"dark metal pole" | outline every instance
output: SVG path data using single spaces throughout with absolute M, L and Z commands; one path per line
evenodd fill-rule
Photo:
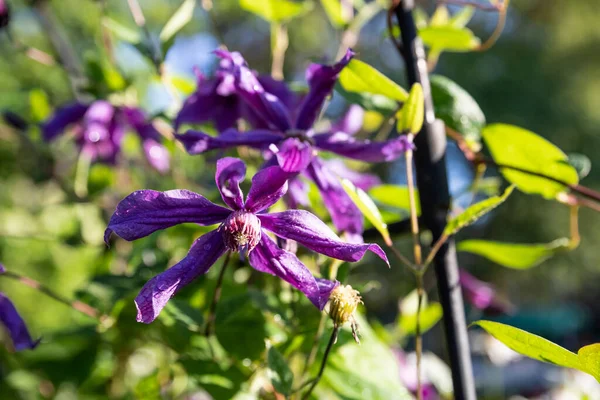
M 423 45 L 417 34 L 412 12 L 415 0 L 401 0 L 395 11 L 401 31 L 402 54 L 405 61 L 409 85 L 419 82 L 422 86 L 425 100 L 425 119 L 422 130 L 415 138 L 416 151 L 414 155 L 417 185 L 419 192 L 423 222 L 432 233 L 434 243 L 441 235 L 445 226 L 450 205 L 450 199 L 445 161 L 446 139 L 443 123 L 435 120 L 429 80 Z M 458 279 L 458 267 L 454 242 L 451 238 L 438 252 L 434 260 L 434 264 L 440 300 L 443 308 L 443 318 L 447 347 L 452 373 L 455 400 L 472 400 L 476 398 L 462 295 Z

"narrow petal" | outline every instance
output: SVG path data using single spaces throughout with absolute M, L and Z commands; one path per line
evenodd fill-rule
M 279 143 L 284 137 L 269 130 L 254 130 L 245 132 L 241 132 L 231 129 L 226 131 L 217 137 L 210 136 L 200 131 L 189 130 L 184 134 L 175 135 L 176 137 L 184 146 L 189 154 L 199 154 L 216 149 L 226 149 L 241 146 L 246 146 L 262 150 L 266 150 L 270 144 Z
M 312 127 L 320 113 L 326 99 L 331 93 L 340 72 L 350 61 L 355 54 L 349 49 L 344 57 L 337 63 L 331 66 L 318 64 L 311 64 L 306 71 L 306 78 L 310 87 L 309 92 L 304 99 L 300 108 L 295 124 L 295 128 L 302 130 L 307 130 Z
M 359 261 L 367 251 L 371 251 L 389 264 L 386 256 L 382 249 L 376 244 L 353 244 L 343 242 L 329 227 L 313 214 L 304 210 L 289 210 L 284 212 L 260 215 L 258 216 L 261 221 L 262 227 L 286 239 L 294 240 L 312 250 L 330 257 L 346 261 L 353 262 Z
M 463 269 L 459 269 L 459 282 L 463 291 L 466 300 L 477 309 L 484 310 L 488 312 L 497 314 L 504 313 L 504 314 L 509 313 L 514 309 L 513 305 L 507 301 L 504 301 L 497 296 L 495 288 L 491 285 L 478 279 L 465 270 Z
M 342 159 L 333 159 L 325 161 L 325 167 L 332 171 L 335 171 L 339 178 L 349 180 L 357 187 L 365 191 L 369 190 L 373 187 L 382 184 L 381 179 L 376 175 L 367 173 L 359 172 L 349 168 Z
M 260 170 L 252 179 L 252 184 L 245 205 L 246 210 L 256 213 L 268 208 L 277 202 L 288 190 L 288 185 L 287 181 L 292 175 L 284 171 L 278 166 L 272 166 Z
M 228 206 L 234 210 L 242 209 L 244 204 L 243 195 L 239 183 L 245 179 L 246 169 L 244 162 L 237 158 L 227 157 L 218 160 L 215 178 L 217 186 L 221 194 L 222 199 Z
M 89 107 L 88 105 L 80 103 L 74 103 L 62 107 L 57 110 L 50 119 L 45 122 L 41 127 L 44 139 L 50 141 L 60 134 L 63 133 L 67 126 L 82 120 Z
M 279 145 L 271 145 L 270 148 L 275 153 L 279 166 L 286 172 L 296 173 L 304 171 L 308 166 L 312 160 L 314 151 L 311 145 L 296 138 L 288 138 Z
M 310 206 L 310 200 L 308 196 L 309 188 L 308 184 L 299 177 L 297 176 L 288 180 L 288 191 L 286 195 L 285 200 L 287 204 L 290 209 L 295 209 L 300 208 L 300 206 L 306 207 Z
M 325 284 L 323 280 L 319 284 L 308 269 L 294 254 L 279 248 L 273 240 L 268 236 L 266 232 L 263 232 L 261 240 L 250 254 L 249 258 L 249 262 L 252 267 L 259 271 L 274 275 L 282 279 L 304 293 L 311 302 L 322 311 L 329 298 L 329 293 L 335 288 L 336 283 Z
M 331 132 L 343 132 L 347 134 L 353 135 L 360 131 L 363 125 L 365 110 L 359 106 L 354 104 L 350 105 L 348 109 L 342 118 L 342 119 L 332 125 Z
M 322 150 L 329 151 L 342 156 L 367 162 L 382 162 L 393 161 L 405 153 L 408 149 L 412 149 L 413 146 L 404 135 L 396 138 L 381 142 L 375 142 L 368 140 L 359 140 L 348 134 L 341 132 L 335 133 L 327 133 L 314 135 L 312 138 L 315 142 L 315 146 Z
M 202 225 L 210 225 L 223 221 L 232 211 L 214 204 L 202 196 L 193 192 L 185 190 L 174 190 L 163 192 L 148 190 L 141 190 L 132 193 L 120 202 L 110 220 L 104 236 L 107 243 L 112 232 L 126 240 L 131 241 L 144 237 L 158 230 L 167 228 L 182 223 L 196 223 Z
M 348 233 L 353 236 L 362 235 L 363 229 L 363 217 L 361 212 L 347 194 L 341 184 L 339 177 L 334 174 L 324 163 L 321 159 L 315 157 L 307 169 L 307 174 L 315 183 L 321 195 L 324 204 L 331 216 L 333 223 L 338 231 Z M 356 240 L 351 241 L 356 242 Z
M 138 312 L 137 321 L 148 324 L 154 321 L 169 300 L 181 289 L 199 276 L 206 273 L 209 269 L 225 251 L 225 247 L 221 234 L 216 230 L 204 235 L 195 241 L 189 251 L 186 257 L 174 266 L 168 269 L 164 272 L 156 276 L 146 283 L 136 298 L 135 302 Z
M 27 349 L 33 349 L 38 345 L 40 340 L 33 341 L 24 321 L 19 314 L 14 305 L 7 296 L 0 292 L 0 323 L 4 325 L 13 343 L 15 350 L 19 351 Z
M 169 171 L 170 165 L 170 155 L 167 149 L 161 144 L 154 139 L 144 139 L 142 145 L 146 158 L 152 167 L 163 174 Z
M 221 68 L 219 72 L 220 76 L 224 78 L 225 82 L 229 83 L 227 74 L 233 77 L 232 81 L 235 87 L 235 93 L 262 118 L 268 124 L 271 129 L 276 129 L 283 132 L 288 130 L 291 126 L 289 112 L 281 100 L 275 95 L 266 91 L 256 76 L 248 67 L 240 54 L 236 52 L 230 52 L 223 50 L 216 50 L 215 54 L 222 59 Z M 229 86 L 226 91 L 230 91 Z

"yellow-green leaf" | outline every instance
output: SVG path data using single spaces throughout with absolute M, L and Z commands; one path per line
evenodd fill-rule
M 278 23 L 290 20 L 299 16 L 311 10 L 312 8 L 312 3 L 307 1 L 297 2 L 286 0 L 240 0 L 240 6 L 244 9 L 257 15 L 269 22 Z
M 424 96 L 421 84 L 419 83 L 414 83 L 411 89 L 409 95 L 402 108 L 397 114 L 397 132 L 409 132 L 413 134 L 417 134 L 420 131 L 423 124 L 424 116 Z
M 401 102 L 405 101 L 408 97 L 407 93 L 404 89 L 377 70 L 369 65 L 359 60 L 353 59 L 341 72 L 339 76 L 339 82 L 343 89 L 349 92 L 366 93 L 385 96 L 386 97 Z
M 467 28 L 449 25 L 439 26 L 432 26 L 430 25 L 419 30 L 419 34 L 424 44 L 430 48 L 440 51 L 465 52 L 472 50 L 480 45 L 480 40 L 475 36 L 472 31 Z
M 410 207 L 408 187 L 406 186 L 387 184 L 374 187 L 369 190 L 369 196 L 379 203 L 386 206 L 410 211 Z M 418 195 L 418 191 L 415 190 L 416 210 L 418 217 L 421 213 L 420 203 Z
M 351 14 L 344 12 L 344 9 L 340 0 L 320 0 L 321 4 L 327 15 L 332 25 L 336 27 L 342 27 L 346 25 L 350 20 Z
M 32 119 L 37 122 L 40 122 L 45 120 L 50 116 L 51 112 L 51 107 L 48 98 L 47 94 L 41 89 L 34 89 L 29 92 L 29 100 Z
M 460 242 L 457 246 L 457 251 L 467 252 L 479 255 L 505 267 L 517 269 L 526 269 L 534 267 L 551 257 L 558 251 L 569 249 L 569 239 L 565 238 L 561 238 L 545 244 L 529 244 L 509 243 L 479 240 L 468 240 Z
M 586 372 L 593 376 L 596 380 L 600 382 L 600 343 L 596 343 L 580 348 L 578 352 L 578 357 L 581 364 L 585 372 Z
M 381 234 L 387 245 L 392 245 L 392 243 L 387 226 L 384 222 L 379 210 L 372 200 L 362 189 L 358 188 L 348 180 L 344 179 L 342 183 L 343 188 L 361 212 Z
M 514 187 L 510 185 L 501 196 L 494 196 L 473 205 L 469 207 L 459 215 L 449 220 L 444 230 L 444 235 L 450 235 L 454 234 L 463 228 L 473 223 L 483 216 L 491 211 L 505 201 L 508 196 L 512 193 Z
M 485 127 L 482 133 L 485 142 L 495 162 L 501 165 L 511 166 L 541 174 L 563 181 L 568 184 L 578 184 L 578 173 L 568 162 L 568 158 L 559 148 L 540 136 L 528 130 L 507 124 L 493 124 Z M 516 185 L 519 190 L 526 193 L 538 194 L 551 200 L 566 189 L 564 185 L 545 178 L 517 171 L 507 168 L 500 168 L 502 175 L 510 182 Z
M 109 17 L 103 17 L 102 22 L 103 26 L 110 30 L 110 31 L 120 39 L 133 44 L 136 44 L 141 42 L 142 37 L 140 32 L 132 28 L 130 28 L 124 25 Z
M 165 25 L 161 31 L 159 35 L 161 42 L 167 42 L 188 23 L 192 20 L 193 15 L 196 3 L 196 0 L 185 0 L 182 4 L 171 17 Z

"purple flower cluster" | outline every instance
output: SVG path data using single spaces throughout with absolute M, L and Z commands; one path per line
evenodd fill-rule
M 96 101 L 90 104 L 75 103 L 62 107 L 42 126 L 43 138 L 49 142 L 65 131 L 67 127 L 73 125 L 73 130 L 76 142 L 80 149 L 93 161 L 115 164 L 120 151 L 123 137 L 129 127 L 140 136 L 143 150 L 148 161 L 157 171 L 164 173 L 168 171 L 170 162 L 169 153 L 161 143 L 161 135 L 146 118 L 144 114 L 140 109 L 132 107 L 116 107 L 106 101 Z

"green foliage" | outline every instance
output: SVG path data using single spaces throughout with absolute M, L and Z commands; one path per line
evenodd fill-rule
M 474 49 L 480 44 L 480 40 L 474 36 L 473 32 L 467 28 L 463 28 L 450 25 L 442 26 L 434 26 L 432 25 L 419 29 L 419 35 L 425 44 L 433 50 L 431 51 L 439 51 L 466 52 Z
M 172 39 L 174 35 L 178 33 L 182 28 L 190 22 L 193 16 L 194 11 L 196 3 L 196 0 L 185 0 L 182 4 L 177 10 L 171 17 L 160 32 L 159 37 L 162 42 L 166 42 Z
M 274 347 L 270 347 L 267 353 L 267 362 L 271 381 L 275 389 L 278 392 L 288 397 L 292 388 L 294 375 L 288 366 L 286 360 L 278 350 Z
M 348 15 L 345 15 L 344 10 L 342 4 L 339 0 L 320 0 L 321 4 L 325 11 L 332 25 L 336 27 L 342 27 L 346 25 L 349 21 Z
M 269 22 L 276 23 L 284 22 L 300 16 L 306 13 L 312 9 L 313 5 L 314 4 L 308 1 L 296 2 L 288 0 L 240 0 L 240 6 L 244 9 L 257 15 Z
M 444 235 L 448 236 L 456 233 L 465 227 L 475 222 L 480 218 L 494 209 L 504 202 L 508 196 L 513 192 L 514 186 L 509 186 L 502 195 L 492 197 L 470 206 L 464 211 L 457 216 L 450 219 L 447 224 L 444 230 Z
M 561 150 L 540 136 L 530 131 L 515 126 L 504 124 L 493 124 L 485 127 L 482 135 L 486 144 L 496 163 L 503 165 L 520 168 L 535 174 L 541 174 L 568 184 L 578 184 L 578 175 L 576 170 L 568 164 L 568 158 Z M 553 199 L 560 193 L 567 189 L 564 185 L 543 177 L 516 171 L 508 168 L 501 168 L 502 175 L 524 193 L 538 194 L 549 199 Z
M 372 187 L 369 191 L 369 195 L 377 202 L 388 207 L 410 211 L 410 208 L 408 187 L 406 186 L 387 184 Z M 415 190 L 416 210 L 418 216 L 421 215 L 420 200 L 419 202 L 418 191 Z
M 392 245 L 391 238 L 386 224 L 383 220 L 382 216 L 377 206 L 363 190 L 354 186 L 349 180 L 345 179 L 342 182 L 342 186 L 354 203 L 359 209 L 365 218 L 367 218 L 380 233 L 387 245 Z
M 417 316 L 418 298 L 417 291 L 413 290 L 410 294 L 405 297 L 400 304 L 400 316 L 398 320 L 398 326 L 401 332 L 405 336 L 411 336 L 416 334 Z M 420 318 L 420 325 L 421 333 L 424 333 L 431 329 L 442 318 L 443 312 L 440 302 L 428 302 L 427 295 L 424 294 L 421 307 Z
M 419 83 L 415 83 L 412 87 L 407 98 L 399 112 L 396 114 L 397 122 L 396 128 L 398 132 L 408 132 L 413 134 L 417 134 L 420 131 L 423 124 L 424 116 L 424 96 L 422 87 Z
M 479 240 L 475 239 L 462 241 L 456 246 L 458 251 L 468 252 L 482 256 L 498 264 L 509 268 L 518 269 L 526 269 L 534 267 L 540 264 L 558 252 L 568 250 L 569 248 L 569 239 L 565 238 L 561 238 L 546 244 L 527 244 L 509 243 Z
M 142 36 L 138 29 L 128 27 L 109 17 L 104 16 L 102 20 L 102 25 L 109 30 L 118 38 L 124 41 L 128 42 L 132 44 L 139 44 L 142 40 Z
M 29 92 L 29 100 L 31 112 L 32 119 L 36 122 L 41 122 L 46 120 L 50 116 L 51 112 L 51 108 L 47 94 L 43 90 L 39 89 L 34 89 Z
M 339 76 L 339 83 L 345 91 L 353 93 L 365 93 L 373 95 L 378 95 L 401 102 L 406 101 L 408 97 L 408 93 L 401 87 L 371 66 L 357 59 L 352 59 L 348 65 L 342 70 Z
M 600 344 L 595 344 L 583 347 L 579 350 L 578 354 L 571 352 L 556 344 L 541 337 L 511 326 L 491 321 L 480 320 L 472 324 L 479 326 L 513 350 L 528 357 L 542 361 L 569 368 L 573 368 L 589 374 L 593 376 L 600 382 Z

